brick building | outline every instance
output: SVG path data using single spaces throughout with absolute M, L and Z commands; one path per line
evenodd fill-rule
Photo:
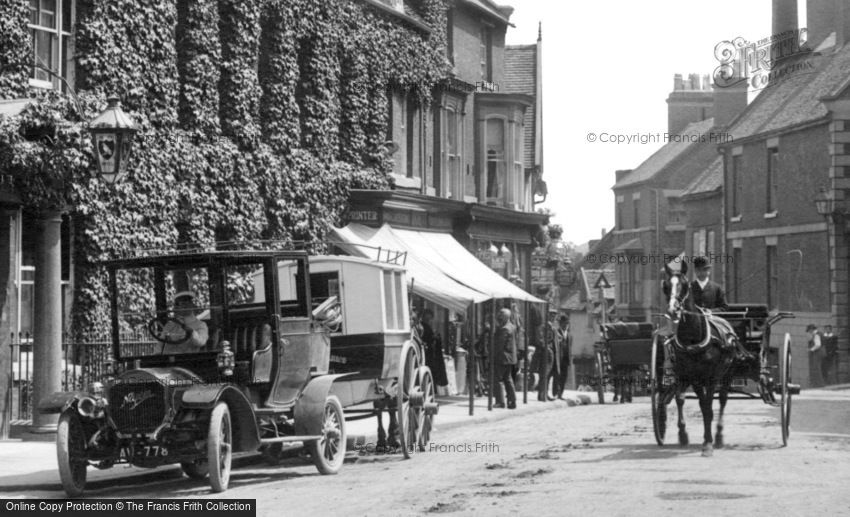
M 746 89 L 732 88 L 726 91 L 714 91 L 708 77 L 691 74 L 687 80 L 677 74 L 674 78 L 674 89 L 668 97 L 668 136 L 660 136 L 664 145 L 635 169 L 617 171 L 613 190 L 616 198 L 613 252 L 618 255 L 616 304 L 618 317 L 628 321 L 649 321 L 653 315 L 661 312 L 663 301 L 660 291 L 660 283 L 665 257 L 697 253 L 714 253 L 720 249 L 721 234 L 710 221 L 717 218 L 709 208 L 693 205 L 695 189 L 700 189 L 700 179 L 713 164 L 716 170 L 717 146 L 725 137 L 724 128 L 746 105 Z M 685 203 L 689 201 L 696 210 L 688 216 Z M 709 213 L 700 213 L 706 208 Z
M 391 112 L 392 120 L 387 139 L 392 142 L 395 188 L 391 191 L 352 191 L 348 221 L 377 227 L 387 223 L 403 229 L 422 229 L 449 233 L 496 271 L 527 288 L 531 281 L 531 254 L 537 244 L 535 239 L 548 217 L 535 212 L 535 194 L 546 190 L 542 178 L 542 137 L 540 112 L 542 107 L 541 61 L 542 35 L 531 45 L 505 46 L 505 37 L 513 8 L 497 5 L 489 0 L 457 0 L 450 6 L 447 19 L 448 57 L 453 66 L 450 76 L 436 88 L 430 105 L 419 106 L 402 91 L 392 92 Z
M 806 71 L 781 77 L 764 89 L 729 130 L 735 141 L 721 145 L 724 162 L 723 224 L 725 253 L 733 258 L 725 276 L 731 301 L 767 303 L 771 309 L 794 311 L 797 319 L 781 321 L 773 335 L 777 341 L 786 330 L 794 339 L 794 369 L 802 374 L 804 386 L 820 382 L 816 367 L 811 369 L 813 378 L 809 380 L 810 365 L 805 328 L 808 323 L 833 324 L 839 337 L 840 380 L 846 383 L 850 376 L 848 328 L 848 241 L 846 220 L 850 168 L 850 45 L 850 11 L 843 0 L 808 1 L 808 45 L 813 51 L 786 57 L 779 65 Z M 775 0 L 773 16 L 773 34 L 797 29 L 796 1 Z M 834 213 L 826 218 L 818 213 L 815 203 L 821 189 L 835 202 Z

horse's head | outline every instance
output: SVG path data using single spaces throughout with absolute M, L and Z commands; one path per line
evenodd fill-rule
M 667 308 L 666 313 L 674 323 L 678 323 L 682 316 L 689 293 L 689 284 L 686 277 L 687 271 L 687 263 L 682 261 L 680 271 L 675 271 L 666 264 L 664 266 L 666 277 L 662 284 L 662 289 L 667 300 Z

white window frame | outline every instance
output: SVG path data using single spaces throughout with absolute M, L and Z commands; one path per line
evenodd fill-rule
M 64 38 L 72 39 L 75 24 L 76 0 L 55 0 L 54 23 L 53 28 L 27 22 L 33 47 L 33 59 L 36 59 L 34 35 L 33 30 L 51 34 L 53 58 L 51 63 L 36 63 L 49 68 L 53 72 L 63 77 L 67 82 L 72 82 L 73 72 L 73 58 L 69 59 L 67 63 L 62 62 L 65 51 L 65 45 Z M 33 67 L 28 82 L 30 86 L 38 88 L 62 90 L 64 85 L 58 78 L 51 76 L 50 80 L 37 79 L 38 69 Z M 63 30 L 64 20 L 64 5 L 67 1 L 71 3 L 70 14 L 71 12 L 70 32 Z M 39 7 L 37 11 L 39 14 L 42 0 L 35 0 Z M 63 63 L 66 68 L 66 74 L 62 73 Z M 33 9 L 28 3 L 28 13 Z M 73 41 L 70 45 L 73 50 Z

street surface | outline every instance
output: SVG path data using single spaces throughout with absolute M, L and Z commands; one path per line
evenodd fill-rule
M 123 480 L 86 490 L 88 498 L 257 498 L 260 515 L 424 515 L 439 514 L 628 516 L 641 515 L 850 515 L 850 391 L 809 391 L 794 400 L 790 445 L 782 448 L 778 409 L 756 400 L 729 400 L 725 422 L 725 446 L 709 458 L 701 457 L 702 425 L 696 400 L 687 400 L 686 413 L 691 445 L 658 447 L 654 441 L 647 397 L 635 398 L 635 403 L 564 407 L 473 426 L 464 426 L 441 433 L 438 426 L 432 437 L 437 451 L 418 455 L 407 462 L 398 455 L 364 455 L 345 465 L 338 476 L 319 476 L 314 467 L 294 459 L 279 468 L 257 463 L 234 469 L 229 492 L 212 495 L 206 482 L 190 481 L 174 469 L 142 478 L 142 485 Z M 28 497 L 64 497 L 60 491 L 19 494 Z M 668 443 L 675 438 L 675 427 L 668 431 Z

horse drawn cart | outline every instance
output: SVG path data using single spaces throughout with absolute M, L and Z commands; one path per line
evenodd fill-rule
M 58 414 L 57 453 L 61 482 L 68 496 L 78 496 L 84 491 L 88 468 L 106 469 L 122 463 L 149 468 L 178 463 L 190 478 L 207 479 L 216 493 L 228 488 L 233 452 L 259 451 L 271 456 L 287 447 L 305 451 L 321 474 L 334 474 L 341 468 L 346 451 L 345 409 L 368 401 L 376 404 L 367 416 L 383 409 L 397 415 L 400 440 L 406 455 L 414 448 L 424 449 L 429 439 L 431 419 L 437 409 L 430 372 L 422 363 L 419 347 L 410 337 L 406 286 L 403 266 L 344 257 L 311 257 L 302 251 L 188 251 L 115 260 L 104 264 L 109 274 L 112 338 L 108 377 L 82 391 L 53 393 L 39 402 L 40 412 Z
M 791 397 L 799 392 L 799 386 L 791 381 L 791 339 L 789 334 L 785 334 L 781 349 L 770 346 L 771 326 L 782 319 L 793 317 L 792 313 L 782 312 L 769 314 L 766 306 L 750 304 L 732 304 L 727 311 L 711 313 L 728 322 L 749 356 L 732 361 L 730 373 L 730 392 L 761 399 L 768 404 L 779 407 L 782 441 L 786 445 L 790 434 Z M 658 445 L 664 445 L 668 406 L 674 393 L 663 386 L 664 364 L 664 348 L 674 337 L 668 329 L 656 328 L 650 323 L 614 323 L 601 325 L 602 342 L 596 349 L 600 402 L 605 379 L 612 381 L 619 397 L 630 398 L 634 385 L 649 374 L 648 384 L 650 392 L 654 433 Z

